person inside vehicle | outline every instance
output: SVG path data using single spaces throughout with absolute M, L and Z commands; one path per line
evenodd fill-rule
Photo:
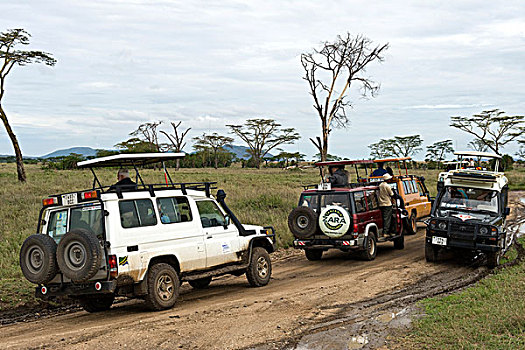
M 118 182 L 110 187 L 109 191 L 114 191 L 118 188 L 123 191 L 130 190 L 134 190 L 137 188 L 137 184 L 131 180 L 129 173 L 129 170 L 125 168 L 120 168 L 117 174 L 117 176 Z
M 393 178 L 389 173 L 383 175 L 383 180 L 379 186 L 379 207 L 382 214 L 383 224 L 383 236 L 390 236 L 391 234 L 392 212 L 393 214 L 392 204 L 393 199 L 397 198 L 398 196 L 392 189 L 388 184 Z
M 384 163 L 378 163 L 378 169 L 376 169 L 372 172 L 371 177 L 377 177 L 382 176 L 387 173 L 387 170 L 384 169 Z
M 346 171 L 344 169 L 344 165 L 340 165 L 338 166 L 329 166 L 329 172 L 330 174 L 328 178 L 328 182 L 330 182 L 333 188 L 334 187 L 344 187 L 348 186 L 348 175 Z

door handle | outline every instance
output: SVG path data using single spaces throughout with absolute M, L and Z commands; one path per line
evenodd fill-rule
M 207 237 L 205 238 L 210 239 L 214 237 L 211 235 L 207 235 Z

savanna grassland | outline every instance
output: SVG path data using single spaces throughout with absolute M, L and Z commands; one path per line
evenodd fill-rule
M 25 280 L 20 270 L 18 261 L 20 248 L 25 238 L 35 232 L 42 199 L 52 194 L 91 188 L 93 176 L 88 170 L 44 170 L 38 165 L 26 165 L 28 180 L 25 184 L 18 183 L 14 164 L 0 164 L 0 309 L 20 305 L 32 300 L 33 286 Z M 178 171 L 170 171 L 174 182 L 187 182 L 218 181 L 217 187 L 223 189 L 227 192 L 226 202 L 243 223 L 271 225 L 276 229 L 278 246 L 284 248 L 290 246 L 293 238 L 287 227 L 287 215 L 296 204 L 303 185 L 319 183 L 319 174 L 317 169 L 296 170 L 269 169 L 244 169 L 233 167 L 218 169 L 182 169 Z M 508 173 L 512 189 L 525 188 L 525 170 L 521 169 Z M 417 170 L 413 172 L 424 176 L 431 195 L 435 195 L 437 170 Z M 151 183 L 162 183 L 164 179 L 162 170 L 144 169 L 141 173 L 145 181 Z M 101 169 L 96 172 L 102 183 L 108 185 L 116 182 L 116 169 Z M 353 169 L 348 169 L 354 179 Z

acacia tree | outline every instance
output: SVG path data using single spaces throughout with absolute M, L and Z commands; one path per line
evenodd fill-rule
M 428 160 L 439 162 L 442 162 L 445 158 L 447 154 L 454 152 L 453 144 L 453 140 L 446 140 L 442 141 L 438 141 L 431 145 L 427 147 L 427 152 L 426 156 Z
M 451 126 L 466 132 L 474 136 L 481 142 L 497 154 L 501 156 L 501 150 L 505 145 L 514 140 L 525 132 L 523 125 L 525 121 L 525 116 L 506 116 L 504 111 L 497 109 L 493 109 L 476 114 L 471 117 L 455 116 L 451 117 Z
M 254 160 L 256 166 L 259 170 L 261 163 L 266 155 L 273 149 L 284 144 L 292 144 L 301 137 L 293 128 L 288 128 L 280 129 L 282 125 L 277 123 L 275 120 L 258 118 L 259 119 L 248 119 L 244 125 L 227 125 L 231 130 L 232 133 L 236 135 L 250 147 L 250 153 Z
M 218 154 L 219 150 L 224 150 L 224 146 L 231 144 L 233 142 L 233 138 L 227 136 L 223 136 L 216 133 L 211 134 L 207 136 L 204 132 L 201 137 L 195 137 L 192 139 L 196 142 L 194 147 L 197 149 L 210 148 L 212 149 L 214 160 L 214 168 L 217 169 L 218 167 Z
M 152 145 L 152 151 L 156 152 L 160 152 L 160 146 L 158 140 L 158 133 L 157 128 L 162 124 L 162 120 L 157 122 L 150 122 L 142 124 L 134 131 L 129 134 L 131 136 L 135 136 L 135 137 L 144 141 Z
M 181 125 L 181 121 L 177 122 L 179 123 L 170 122 L 174 130 L 174 134 L 170 135 L 164 131 L 159 131 L 164 134 L 172 144 L 171 149 L 177 153 L 182 152 L 182 151 L 186 144 L 183 140 L 184 140 L 184 138 L 191 129 L 192 128 L 188 128 L 180 134 L 179 135 L 178 129 Z M 180 170 L 180 159 L 176 159 L 176 170 Z
M 481 152 L 485 152 L 489 149 L 488 148 L 487 144 L 479 139 L 474 139 L 467 144 L 467 147 L 475 151 Z
M 315 49 L 311 52 L 301 54 L 301 62 L 305 72 L 303 79 L 308 82 L 311 95 L 314 101 L 314 107 L 321 121 L 321 136 L 311 140 L 320 153 L 322 161 L 326 161 L 328 150 L 328 138 L 333 127 L 345 127 L 350 123 L 346 112 L 351 106 L 348 96 L 353 83 L 357 84 L 360 88 L 363 96 L 375 96 L 380 86 L 365 75 L 367 65 L 376 60 L 380 62 L 384 60 L 384 51 L 388 49 L 388 44 L 373 47 L 371 40 L 361 35 L 353 36 L 349 32 L 344 36 L 338 36 L 334 42 L 324 42 L 320 50 Z
M 18 141 L 10 125 L 6 114 L 3 108 L 2 101 L 5 91 L 5 79 L 15 65 L 22 66 L 34 63 L 43 63 L 49 66 L 55 66 L 56 60 L 48 53 L 40 51 L 33 51 L 19 50 L 15 47 L 19 45 L 28 45 L 31 35 L 23 29 L 11 29 L 4 32 L 0 33 L 0 117 L 4 124 L 7 133 L 10 139 L 14 149 L 16 159 L 18 179 L 21 182 L 26 182 L 26 177 L 22 154 Z
M 376 158 L 395 157 L 408 157 L 416 154 L 422 150 L 421 145 L 423 141 L 419 135 L 414 135 L 410 136 L 396 136 L 390 139 L 382 139 L 378 142 L 368 146 L 371 150 L 371 156 Z

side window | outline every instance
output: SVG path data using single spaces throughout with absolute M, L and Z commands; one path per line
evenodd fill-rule
M 215 203 L 215 202 L 208 200 L 200 201 L 196 202 L 199 211 L 201 223 L 204 228 L 211 227 L 221 226 L 225 225 L 226 221 L 225 217 Z
M 300 200 L 300 206 L 305 206 L 310 208 L 315 211 L 317 211 L 318 205 L 318 200 L 319 196 L 315 195 L 303 195 Z
M 78 208 L 72 208 L 70 214 L 70 230 L 77 228 L 84 229 L 93 232 L 96 236 L 101 236 L 103 232 L 101 216 L 101 209 L 100 205 L 93 205 L 91 206 L 86 206 Z
M 404 182 L 403 180 L 403 185 L 404 193 L 406 194 L 410 194 L 411 192 L 409 181 L 405 180 Z
M 354 197 L 356 208 L 356 212 L 359 213 L 364 212 L 366 211 L 366 207 L 365 198 L 364 192 L 360 191 L 358 192 L 354 192 Z
M 369 210 L 373 210 L 378 209 L 379 205 L 376 191 L 372 190 L 367 190 L 366 193 L 367 201 Z
M 67 230 L 68 214 L 68 210 L 63 210 L 59 211 L 55 211 L 50 214 L 48 222 L 47 230 L 47 234 L 53 238 L 57 243 L 62 237 L 62 236 L 66 234 Z
M 139 200 L 127 200 L 119 202 L 119 207 L 121 219 L 121 224 L 123 228 L 129 228 L 143 226 L 151 226 L 157 224 L 157 219 L 154 211 L 153 204 L 150 199 L 141 199 Z
M 412 184 L 413 192 L 416 193 L 418 192 L 418 187 L 416 182 L 417 181 L 413 179 L 411 182 Z
M 163 224 L 175 223 L 182 222 L 187 222 L 192 220 L 192 218 L 188 200 L 184 197 L 172 197 L 168 198 L 158 198 L 157 203 L 160 219 Z

